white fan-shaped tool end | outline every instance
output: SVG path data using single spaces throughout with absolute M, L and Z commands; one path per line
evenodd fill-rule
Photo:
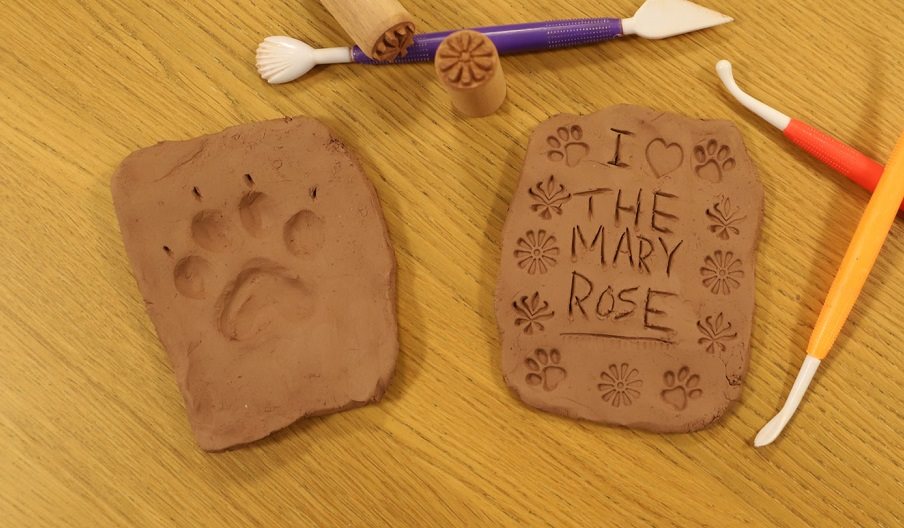
M 290 82 L 299 78 L 309 72 L 317 63 L 315 56 L 315 49 L 303 42 L 287 36 L 269 36 L 257 47 L 256 63 L 258 72 L 264 80 L 271 84 L 281 84 Z

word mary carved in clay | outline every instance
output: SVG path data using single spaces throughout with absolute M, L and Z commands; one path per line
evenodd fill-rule
M 557 414 L 659 432 L 686 432 L 701 429 L 720 417 L 741 392 L 741 382 L 747 368 L 754 309 L 754 268 L 764 195 L 738 130 L 726 121 L 702 121 L 631 106 L 617 106 L 586 117 L 558 116 L 538 127 L 531 140 L 522 177 L 505 226 L 496 309 L 503 345 L 503 368 L 506 381 L 525 403 Z
M 150 315 L 174 369 L 195 436 L 204 450 L 219 450 L 258 440 L 306 416 L 323 415 L 380 400 L 393 373 L 398 347 L 395 307 L 395 262 L 378 200 L 371 184 L 343 143 L 316 119 L 296 118 L 238 126 L 214 135 L 183 142 L 167 142 L 135 153 L 125 160 L 113 178 L 113 194 L 125 244 Z

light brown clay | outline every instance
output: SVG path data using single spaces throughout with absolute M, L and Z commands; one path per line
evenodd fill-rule
M 504 229 L 501 268 L 496 297 L 496 313 L 502 339 L 504 379 L 523 401 L 542 410 L 571 417 L 659 432 L 687 432 L 701 429 L 719 418 L 740 394 L 748 363 L 754 313 L 755 265 L 764 193 L 738 130 L 730 122 L 697 120 L 632 106 L 615 106 L 586 117 L 560 115 L 538 126 L 530 142 L 525 165 Z
M 463 114 L 470 117 L 482 117 L 494 113 L 504 102 L 507 92 L 507 86 L 496 47 L 488 37 L 475 31 L 466 30 L 450 34 L 438 48 L 435 60 L 435 67 L 438 78 L 450 95 L 454 106 Z
M 391 61 L 407 55 L 408 48 L 414 43 L 415 26 L 412 16 L 397 0 L 322 0 L 323 4 L 360 48 L 371 58 L 378 61 Z
M 163 143 L 130 155 L 112 178 L 113 195 L 125 245 L 150 316 L 172 364 L 196 439 L 204 450 L 220 450 L 258 440 L 306 416 L 329 414 L 380 400 L 392 376 L 398 351 L 395 305 L 395 261 L 375 191 L 354 158 L 326 126 L 311 118 L 297 118 L 248 124 L 189 141 Z

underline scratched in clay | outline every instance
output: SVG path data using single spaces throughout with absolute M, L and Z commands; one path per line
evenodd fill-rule
M 506 382 L 524 403 L 570 417 L 661 432 L 686 432 L 699 429 L 718 419 L 741 394 L 741 383 L 747 368 L 753 324 L 756 256 L 764 193 L 738 130 L 729 122 L 698 120 L 631 106 L 616 106 L 585 117 L 561 115 L 539 125 L 533 134 L 519 185 L 512 201 L 503 234 L 502 260 L 496 295 L 496 314 L 502 338 L 502 361 Z

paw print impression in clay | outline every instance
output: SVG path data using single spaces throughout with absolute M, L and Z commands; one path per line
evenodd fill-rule
M 172 272 L 176 289 L 183 295 L 194 300 L 216 299 L 215 307 L 217 326 L 221 334 L 230 340 L 246 342 L 262 339 L 289 328 L 307 319 L 314 310 L 315 298 L 311 290 L 315 285 L 303 281 L 295 266 L 286 262 L 292 258 L 313 258 L 324 243 L 324 221 L 311 210 L 303 209 L 284 220 L 273 218 L 271 199 L 267 194 L 255 190 L 254 178 L 249 174 L 243 177 L 249 188 L 233 210 L 205 209 L 202 189 L 198 186 L 191 188 L 201 210 L 195 214 L 191 222 L 191 237 L 199 250 L 177 261 Z M 245 264 L 234 277 L 227 277 L 216 269 L 223 256 L 232 252 L 246 253 Z M 273 236 L 285 245 L 285 253 L 263 257 L 270 252 L 254 242 Z M 169 246 L 165 246 L 168 255 L 173 256 Z
M 548 151 L 548 159 L 553 162 L 560 162 L 564 161 L 568 167 L 575 167 L 588 156 L 590 149 L 589 145 L 583 141 L 584 132 L 580 126 L 574 125 L 568 127 L 559 127 L 555 135 L 552 135 L 547 138 L 547 143 L 551 150 Z
M 736 163 L 731 150 L 727 145 L 721 145 L 716 139 L 712 139 L 705 142 L 698 144 L 694 149 L 695 172 L 702 179 L 710 182 L 717 183 L 721 182 L 726 173 L 735 169 Z
M 500 335 L 503 377 L 515 396 L 534 408 L 572 418 L 658 432 L 683 433 L 699 430 L 723 416 L 741 396 L 754 324 L 756 252 L 762 215 L 763 190 L 738 128 L 726 121 L 700 119 L 628 105 L 617 105 L 586 116 L 558 115 L 539 125 L 528 143 L 526 160 L 504 224 L 495 307 Z M 565 362 L 555 352 L 563 350 Z
M 311 118 L 288 118 L 234 127 L 215 135 L 178 142 L 167 142 L 136 152 L 124 161 L 113 178 L 113 194 L 125 246 L 150 316 L 173 367 L 195 437 L 204 450 L 222 450 L 258 440 L 306 416 L 329 414 L 380 400 L 388 387 L 398 352 L 395 304 L 395 261 L 375 191 L 348 149 L 328 128 Z

